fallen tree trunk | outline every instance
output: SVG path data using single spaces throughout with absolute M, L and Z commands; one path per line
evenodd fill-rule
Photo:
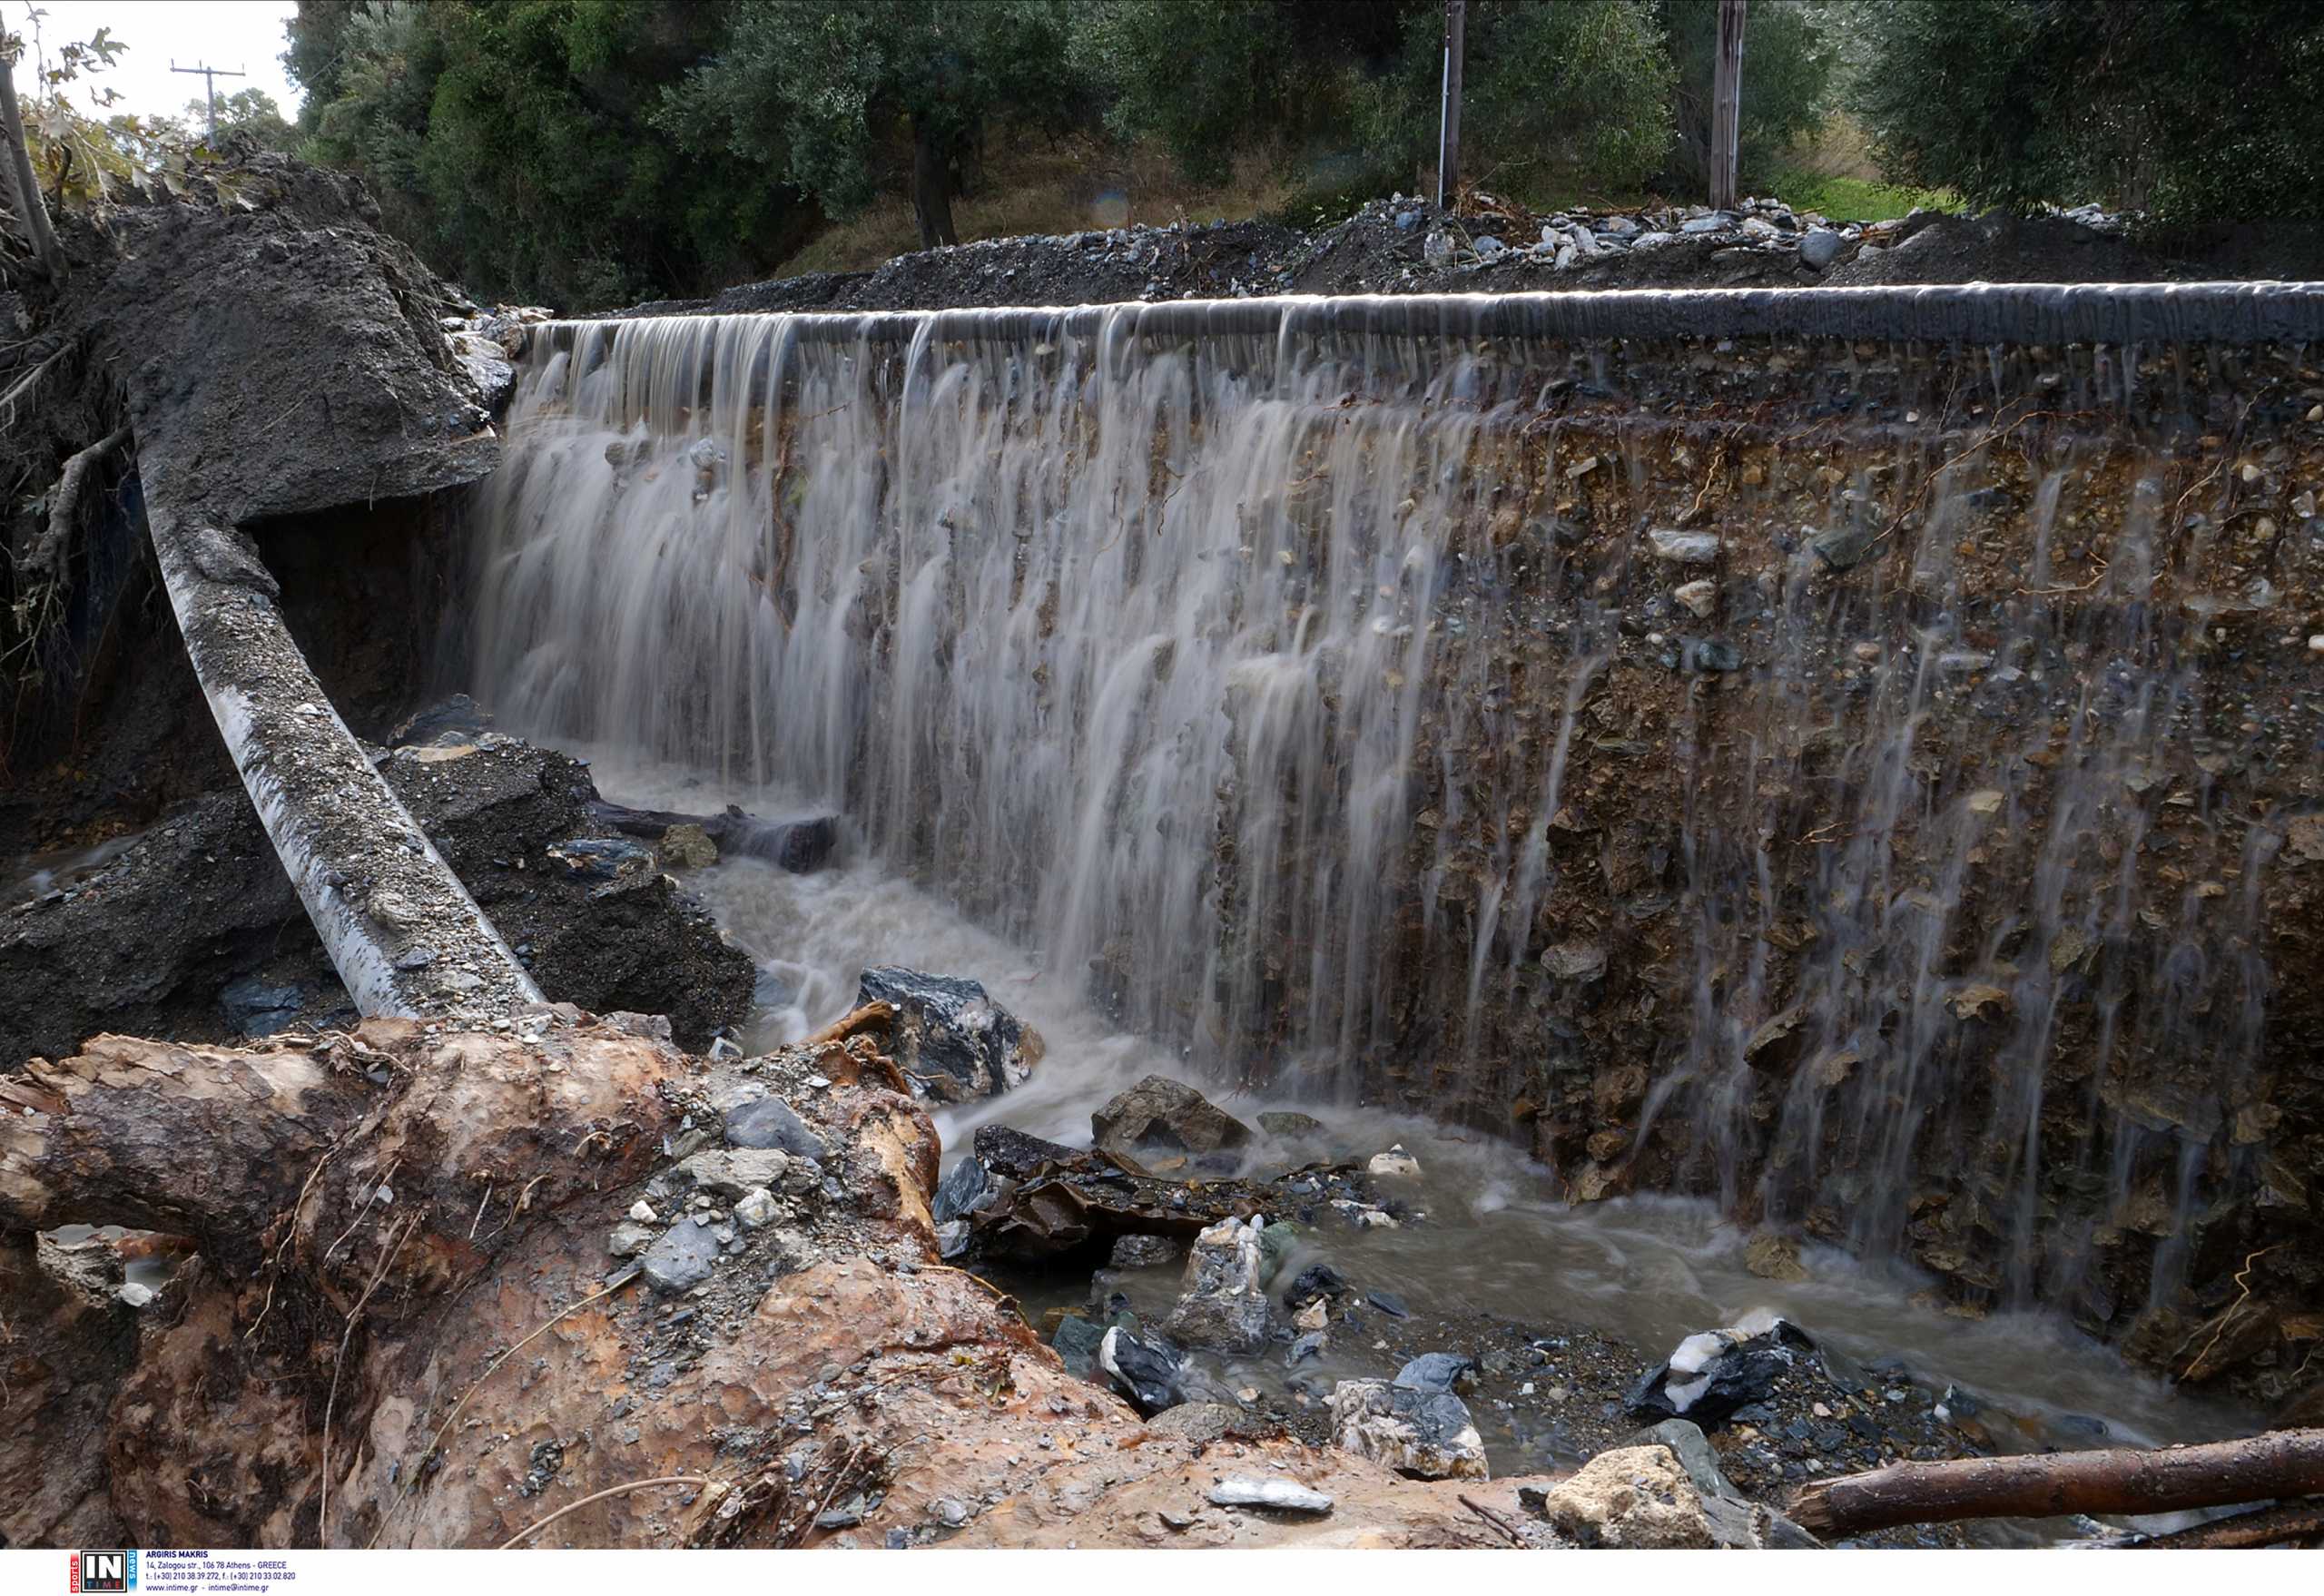
M 1809 1486 L 1798 1497 L 1791 1517 L 1820 1538 L 1845 1537 L 1904 1524 L 1998 1517 L 2037 1518 L 2073 1514 L 2141 1515 L 2324 1493 L 2324 1428 L 2270 1432 L 2247 1439 L 2152 1451 L 2126 1449 L 1898 1464 Z
M 2183 1530 L 2144 1538 L 2132 1543 L 2134 1549 L 2191 1550 L 2221 1550 L 2256 1548 L 2297 1542 L 2311 1545 L 2324 1544 L 2324 1499 L 2307 1499 L 2218 1519 Z

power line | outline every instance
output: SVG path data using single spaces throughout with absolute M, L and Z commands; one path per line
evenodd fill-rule
M 204 75 L 206 87 L 208 116 L 208 137 L 214 142 L 217 131 L 217 102 L 214 79 L 219 76 L 239 77 L 247 75 L 244 72 L 217 69 L 205 64 L 182 68 L 176 66 L 172 58 L 170 69 L 174 73 Z

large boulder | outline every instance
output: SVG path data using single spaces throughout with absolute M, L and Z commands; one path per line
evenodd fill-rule
M 1340 1382 L 1328 1400 L 1334 1444 L 1399 1473 L 1422 1479 L 1488 1478 L 1485 1447 L 1464 1403 L 1449 1391 L 1422 1391 L 1375 1379 Z
M 993 1096 L 1026 1079 L 1043 1051 L 1039 1034 L 994 1001 L 977 980 L 935 975 L 900 967 L 873 967 L 862 972 L 856 1005 L 884 1001 L 897 1010 L 893 1054 L 918 1095 L 942 1103 L 960 1103 Z
M 1246 1222 L 1230 1217 L 1196 1236 L 1185 1272 L 1185 1290 L 1164 1328 L 1180 1345 L 1234 1354 L 1256 1353 L 1266 1345 L 1269 1332 L 1268 1301 L 1262 1276 L 1264 1218 Z
M 1250 1128 L 1216 1107 L 1192 1088 L 1160 1075 L 1149 1075 L 1108 1101 L 1092 1115 L 1093 1138 L 1099 1148 L 1150 1164 L 1159 1156 L 1201 1157 L 1243 1147 L 1252 1139 Z
M 1600 1453 L 1544 1494 L 1541 1512 L 1561 1536 L 1583 1547 L 1618 1549 L 1708 1550 L 1721 1544 L 1706 1510 L 1704 1498 L 1676 1455 L 1664 1446 L 1626 1447 Z

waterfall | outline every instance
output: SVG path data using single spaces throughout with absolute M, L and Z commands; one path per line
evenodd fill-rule
M 1514 1128 L 1583 1196 L 1665 1184 L 1714 1190 L 1735 1212 L 1919 1258 L 1967 1295 L 2135 1311 L 2120 1282 L 2167 1291 L 2200 1230 L 2259 1187 L 2254 1125 L 2270 1081 L 2268 882 L 2286 834 L 2277 806 L 2319 744 L 2313 665 L 2280 595 L 2319 574 L 2280 438 L 2306 407 L 2297 340 L 2324 325 L 2324 295 L 2268 286 L 2240 289 L 1843 291 L 1231 303 L 913 315 L 651 318 L 541 329 L 526 360 L 504 468 L 477 497 L 467 646 L 478 692 L 515 728 L 686 764 L 737 792 L 782 782 L 846 815 L 863 845 L 1079 980 L 1126 1024 L 1186 1041 L 1205 1065 Z

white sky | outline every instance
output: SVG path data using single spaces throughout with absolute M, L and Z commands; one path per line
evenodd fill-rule
M 293 0 L 39 0 L 41 33 L 46 44 L 88 40 L 102 26 L 127 46 L 113 69 L 71 86 L 76 103 L 86 109 L 90 83 L 110 86 L 123 97 L 111 113 L 176 114 L 204 92 L 202 77 L 172 74 L 170 67 L 204 64 L 248 73 L 246 77 L 216 79 L 221 99 L 245 87 L 259 87 L 273 96 L 287 117 L 295 117 L 300 100 L 284 74 L 280 57 L 286 45 L 284 24 L 297 10 Z M 27 0 L 0 0 L 0 29 L 30 38 Z M 29 64 L 19 67 L 19 87 L 29 84 Z

